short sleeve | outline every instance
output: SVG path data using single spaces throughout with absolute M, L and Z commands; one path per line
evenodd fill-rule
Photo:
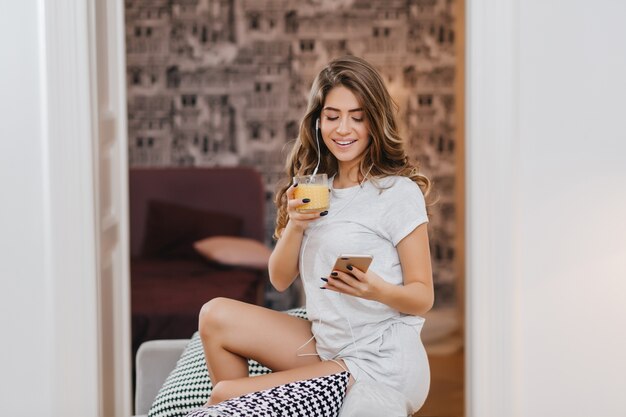
M 420 225 L 428 222 L 428 218 L 426 210 L 425 200 L 420 188 L 415 182 L 405 177 L 396 177 L 390 187 L 384 190 L 381 195 L 382 210 L 381 233 L 387 238 L 396 246 L 404 238 Z

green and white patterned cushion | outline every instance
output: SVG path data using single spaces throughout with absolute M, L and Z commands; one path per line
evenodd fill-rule
M 204 405 L 209 397 L 212 387 L 207 368 L 201 341 L 197 331 L 192 337 L 174 368 L 159 391 L 149 411 L 148 417 L 183 417 L 190 411 Z M 254 360 L 248 360 L 249 375 L 253 376 L 266 374 L 272 371 Z M 287 314 L 306 319 L 306 311 L 302 308 L 285 311 Z

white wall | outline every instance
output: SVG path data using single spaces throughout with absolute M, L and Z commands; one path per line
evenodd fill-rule
M 30 403 L 35 392 L 38 400 L 29 405 L 33 414 L 45 415 L 51 404 L 50 375 L 51 320 L 50 313 L 48 261 L 44 231 L 48 226 L 45 191 L 44 142 L 42 135 L 43 110 L 41 104 L 44 99 L 40 84 L 41 64 L 36 2 L 13 2 L 8 13 L 0 13 L 0 89 L 2 96 L 0 104 L 0 187 L 2 196 L 0 206 L 0 304 L 2 308 L 0 327 L 2 338 L 0 345 L 0 370 L 1 414 L 27 415 L 19 412 L 24 403 Z
M 468 44 L 468 280 L 470 345 L 469 406 L 470 416 L 514 416 L 625 417 L 626 353 L 626 132 L 626 46 L 625 3 L 617 0 L 587 1 L 469 0 Z
M 52 8 L 42 1 L 3 2 L 0 20 L 0 89 L 2 96 L 0 111 L 0 186 L 2 198 L 0 222 L 0 303 L 2 310 L 0 317 L 2 341 L 0 345 L 0 415 L 25 416 L 97 416 L 100 408 L 97 265 L 96 260 L 93 152 L 91 109 L 93 92 L 90 78 L 89 31 L 89 10 L 86 2 L 57 1 Z
M 593 1 L 520 1 L 519 97 L 520 159 L 520 256 L 522 269 L 519 301 L 520 327 L 521 392 L 522 416 L 626 416 L 626 403 L 623 392 L 626 387 L 626 170 L 626 36 L 626 2 L 614 0 Z

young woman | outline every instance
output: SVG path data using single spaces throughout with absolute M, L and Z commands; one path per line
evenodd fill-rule
M 424 314 L 432 307 L 434 297 L 427 228 L 427 216 L 424 198 L 430 187 L 430 181 L 409 164 L 396 124 L 396 107 L 377 71 L 363 59 L 348 56 L 331 61 L 317 76 L 312 86 L 307 109 L 295 145 L 287 162 L 288 177 L 312 174 L 318 163 L 317 135 L 321 136 L 319 172 L 329 174 L 330 208 L 326 211 L 303 214 L 296 210 L 304 201 L 293 196 L 297 184 L 286 184 L 278 190 L 276 201 L 278 212 L 275 236 L 278 240 L 269 262 L 270 281 L 277 290 L 285 291 L 299 275 L 305 288 L 308 321 L 257 306 L 226 299 L 212 299 L 201 310 L 199 328 L 211 378 L 215 386 L 208 404 L 216 404 L 227 399 L 291 382 L 348 371 L 351 385 L 355 381 L 374 381 L 402 393 L 407 400 L 407 415 L 419 409 L 427 395 L 430 377 L 427 358 L 420 337 Z M 373 260 L 366 272 L 353 267 L 350 274 L 332 270 L 337 256 L 346 253 L 373 255 Z M 271 374 L 248 378 L 247 358 L 252 358 L 274 370 Z

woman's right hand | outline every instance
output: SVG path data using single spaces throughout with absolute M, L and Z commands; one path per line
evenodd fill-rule
M 288 222 L 286 226 L 288 228 L 295 228 L 300 232 L 304 232 L 311 222 L 318 219 L 323 216 L 325 216 L 328 212 L 327 210 L 307 213 L 301 213 L 297 211 L 297 208 L 308 202 L 303 199 L 295 199 L 295 189 L 298 184 L 293 184 L 286 190 L 287 203 Z

